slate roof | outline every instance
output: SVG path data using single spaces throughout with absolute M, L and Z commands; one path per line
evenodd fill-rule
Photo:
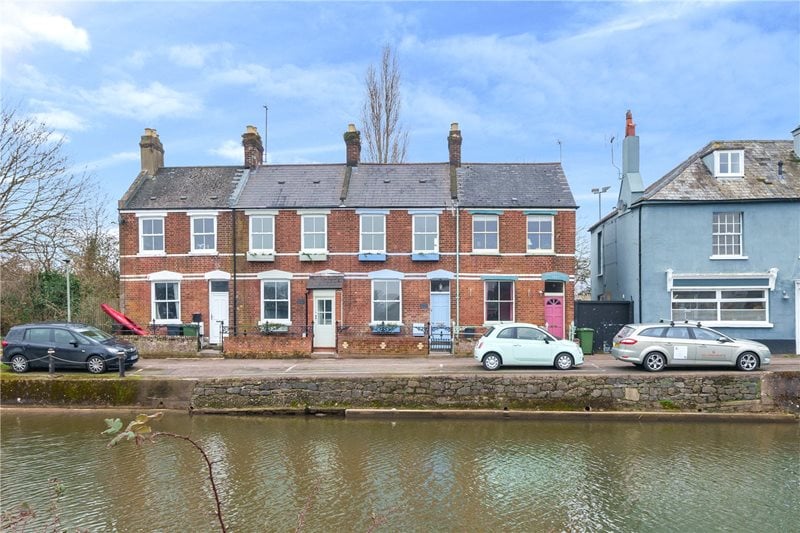
M 751 141 L 715 141 L 708 144 L 647 188 L 637 203 L 648 201 L 712 201 L 759 200 L 800 200 L 800 162 L 794 154 L 792 141 Z M 740 150 L 744 150 L 744 178 L 716 178 L 701 159 L 716 150 Z M 783 161 L 783 178 L 778 177 L 778 161 Z
M 251 170 L 238 196 L 236 203 L 236 208 L 323 208 L 338 207 L 346 169 L 344 164 L 313 164 L 308 165 L 264 165 Z
M 160 168 L 153 177 L 143 172 L 139 174 L 119 203 L 119 209 L 182 209 L 205 208 L 229 208 L 232 195 L 245 171 L 245 167 L 221 166 L 204 166 L 202 167 L 168 167 Z
M 461 207 L 490 207 L 507 208 L 518 207 L 577 208 L 576 203 L 560 163 L 509 164 L 497 163 L 466 163 L 457 170 L 459 199 Z
M 353 168 L 345 202 L 346 207 L 365 208 L 399 208 L 416 207 L 425 208 L 448 207 L 450 203 L 450 168 L 448 163 L 407 164 L 372 164 L 366 163 Z

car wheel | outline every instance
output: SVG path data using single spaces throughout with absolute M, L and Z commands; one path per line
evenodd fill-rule
M 554 363 L 554 367 L 559 370 L 567 370 L 573 367 L 574 361 L 571 355 L 566 353 L 561 353 L 556 356 Z
M 652 352 L 646 356 L 642 364 L 645 369 L 651 372 L 656 372 L 660 371 L 664 369 L 666 365 L 666 360 L 664 355 L 658 352 Z
M 94 355 L 87 359 L 87 368 L 90 373 L 97 374 L 104 373 L 106 370 L 106 364 L 102 357 Z
M 26 372 L 29 368 L 29 363 L 26 357 L 22 355 L 18 354 L 11 358 L 9 363 L 13 371 L 18 373 L 22 373 Z
M 495 353 L 489 353 L 484 356 L 482 363 L 483 367 L 487 370 L 496 370 L 501 367 L 502 361 L 499 355 Z
M 742 371 L 753 371 L 759 367 L 759 359 L 757 355 L 751 352 L 742 353 L 737 359 L 736 364 L 737 368 Z

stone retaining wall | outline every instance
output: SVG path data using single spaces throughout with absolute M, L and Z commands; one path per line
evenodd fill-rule
M 197 409 L 286 408 L 441 408 L 530 409 L 553 410 L 648 410 L 720 412 L 759 412 L 792 410 L 786 402 L 763 394 L 762 375 L 720 376 L 639 376 L 635 377 L 573 376 L 437 376 L 406 377 L 356 377 L 342 378 L 218 379 L 198 382 L 192 396 L 192 406 Z M 785 387 L 772 385 L 768 388 L 786 396 Z M 773 375 L 768 375 L 773 381 L 784 383 Z

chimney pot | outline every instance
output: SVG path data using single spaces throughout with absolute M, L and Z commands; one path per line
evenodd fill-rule
M 348 132 L 355 132 L 357 131 L 355 125 L 356 124 L 351 123 L 349 124 L 348 125 Z
M 636 136 L 635 129 L 635 123 L 633 122 L 632 113 L 629 109 L 626 113 L 626 132 L 625 136 L 627 137 Z
M 459 129 L 459 125 L 457 122 L 453 122 L 452 124 L 451 122 L 451 126 L 450 130 L 453 131 L 458 131 Z

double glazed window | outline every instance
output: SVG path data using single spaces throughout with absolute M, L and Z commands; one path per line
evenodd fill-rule
M 532 215 L 527 217 L 527 252 L 553 252 L 553 216 Z
M 302 252 L 323 252 L 327 251 L 327 219 L 325 215 L 302 215 Z
M 389 323 L 400 323 L 401 319 L 401 280 L 372 280 L 372 323 L 379 323 L 384 322 Z
M 371 214 L 364 214 L 360 216 L 361 229 L 360 238 L 360 249 L 361 253 L 385 253 L 386 247 L 385 215 Z
M 139 218 L 140 248 L 140 252 L 145 254 L 150 253 L 155 253 L 164 252 L 164 218 L 160 217 L 154 218 L 143 218 Z
M 438 215 L 430 214 L 431 215 L 413 215 L 413 253 L 438 253 Z
M 216 217 L 196 216 L 191 217 L 192 239 L 192 252 L 207 252 L 216 250 Z
M 502 322 L 513 321 L 514 317 L 514 283 L 511 281 L 485 281 L 485 318 L 486 322 Z
M 274 216 L 254 216 L 250 216 L 250 251 L 273 251 L 275 238 L 274 229 Z
M 273 322 L 288 322 L 290 319 L 290 290 L 289 281 L 279 280 L 262 280 L 262 321 Z
M 156 322 L 165 321 L 175 321 L 180 319 L 180 287 L 179 282 L 153 282 L 153 295 L 152 299 L 153 305 L 153 317 Z
M 721 257 L 739 257 L 743 255 L 742 236 L 742 212 L 713 212 L 712 233 L 712 256 Z
M 726 322 L 767 322 L 767 291 L 763 289 L 733 289 L 703 290 L 673 290 L 672 295 L 672 321 Z
M 473 215 L 473 252 L 496 252 L 499 250 L 498 245 L 498 215 Z

